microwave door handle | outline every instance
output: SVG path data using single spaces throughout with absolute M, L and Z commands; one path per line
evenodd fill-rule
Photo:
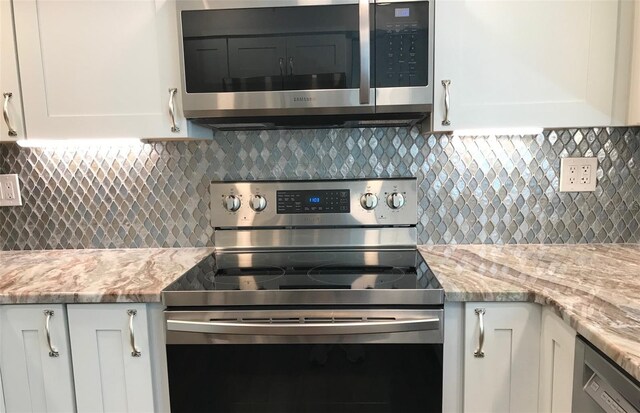
M 369 0 L 359 0 L 359 25 L 360 47 L 360 104 L 369 104 L 371 91 L 370 88 L 370 65 L 371 53 L 370 30 L 370 7 Z
M 260 323 L 226 322 L 211 321 L 207 322 L 178 320 L 167 320 L 167 331 L 218 334 L 246 335 L 286 336 L 303 335 L 307 336 L 330 335 L 377 334 L 397 333 L 415 331 L 436 330 L 440 328 L 440 317 L 403 320 L 326 323 Z

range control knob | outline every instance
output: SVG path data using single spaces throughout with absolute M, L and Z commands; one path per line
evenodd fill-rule
M 366 210 L 371 210 L 375 209 L 378 203 L 378 199 L 376 195 L 372 193 L 366 193 L 361 196 L 360 201 L 362 207 Z
M 237 196 L 233 195 L 229 195 L 225 197 L 224 196 L 223 204 L 224 208 L 228 211 L 233 212 L 237 211 L 240 207 L 241 206 L 241 202 L 239 198 Z
M 250 206 L 254 211 L 258 212 L 262 211 L 266 208 L 267 204 L 267 201 L 265 197 L 261 195 L 254 195 L 250 200 Z
M 396 192 L 389 194 L 387 197 L 387 205 L 392 209 L 399 209 L 403 207 L 405 203 L 405 199 L 404 197 L 401 193 Z

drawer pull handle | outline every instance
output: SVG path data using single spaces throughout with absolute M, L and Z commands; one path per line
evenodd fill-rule
M 59 353 L 54 347 L 52 344 L 51 336 L 50 331 L 50 320 L 53 315 L 54 315 L 54 311 L 52 310 L 44 310 L 45 318 L 45 330 L 47 342 L 49 349 L 49 356 L 52 357 L 59 357 Z
M 479 319 L 479 342 L 477 350 L 474 353 L 474 357 L 478 358 L 482 358 L 486 355 L 483 350 L 485 334 L 484 324 L 484 320 L 485 308 L 476 308 L 475 313 Z
M 126 311 L 129 316 L 129 326 L 130 340 L 130 344 L 132 351 L 131 353 L 132 357 L 141 357 L 141 353 L 140 351 L 137 347 L 135 343 L 135 336 L 133 324 L 133 320 L 136 315 L 137 315 L 137 311 L 133 309 L 130 309 Z
M 451 80 L 442 80 L 442 84 L 444 88 L 445 92 L 444 96 L 445 110 L 445 114 L 443 122 L 442 120 L 442 125 L 445 126 L 450 126 L 451 124 L 450 119 L 449 121 L 450 103 L 450 88 Z
M 3 93 L 4 100 L 3 109 L 3 117 L 8 129 L 8 136 L 13 137 L 17 136 L 17 133 L 13 127 L 12 127 L 9 116 L 9 110 L 8 105 L 12 95 L 11 91 L 6 93 Z
M 169 101 L 169 111 L 171 118 L 172 125 L 171 128 L 171 132 L 176 133 L 180 132 L 180 128 L 178 127 L 176 122 L 175 105 L 175 96 L 177 92 L 177 88 L 173 88 L 169 89 L 170 96 Z

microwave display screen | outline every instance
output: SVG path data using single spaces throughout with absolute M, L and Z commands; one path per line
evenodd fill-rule
M 395 17 L 410 17 L 410 9 L 408 8 L 396 8 L 395 11 Z

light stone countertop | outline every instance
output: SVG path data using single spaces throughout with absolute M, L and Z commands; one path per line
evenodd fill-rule
M 160 302 L 162 290 L 215 250 L 211 248 L 169 248 L 167 249 L 133 249 L 10 251 L 0 252 L 0 304 L 51 303 L 143 302 Z
M 529 301 L 553 306 L 558 314 L 579 333 L 615 361 L 635 378 L 640 380 L 640 244 L 591 244 L 587 245 L 454 245 L 420 246 L 422 254 L 444 288 L 446 301 Z M 176 248 L 171 249 L 60 250 L 0 252 L 0 304 L 34 303 L 159 302 L 163 289 L 213 252 L 214 248 Z
M 453 245 L 419 246 L 424 258 L 444 288 L 446 301 L 529 301 L 552 306 L 561 317 L 580 334 L 612 359 L 636 379 L 640 381 L 640 244 L 585 244 L 577 245 Z

